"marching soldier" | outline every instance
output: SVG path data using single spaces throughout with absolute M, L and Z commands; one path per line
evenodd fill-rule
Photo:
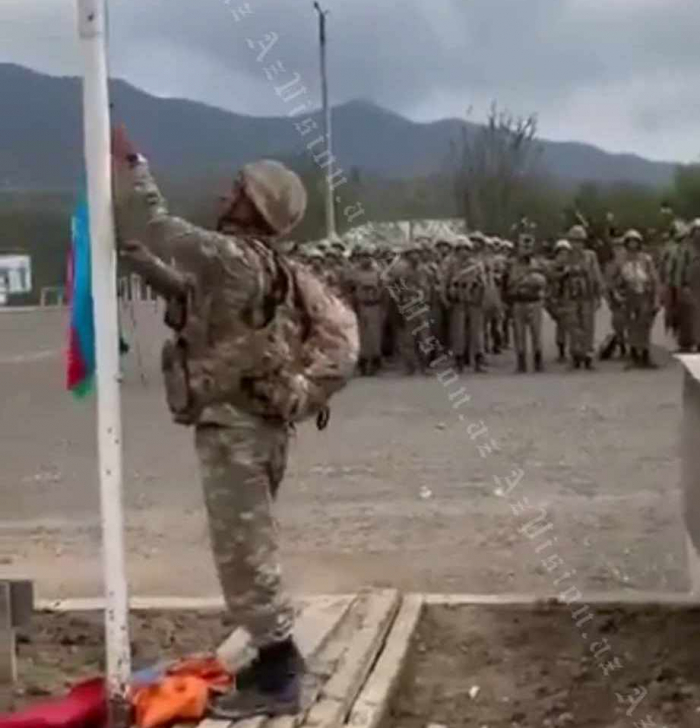
M 567 330 L 566 309 L 563 292 L 562 281 L 572 249 L 571 245 L 568 240 L 561 239 L 554 245 L 554 259 L 548 268 L 548 285 L 546 299 L 546 309 L 555 324 L 555 339 L 558 351 L 558 363 L 566 362 L 567 344 Z
M 567 237 L 573 248 L 568 266 L 564 275 L 565 308 L 567 320 L 567 329 L 570 341 L 573 368 L 578 369 L 583 364 L 587 370 L 593 369 L 593 365 L 596 312 L 600 304 L 603 288 L 602 278 L 595 253 L 584 248 L 588 237 L 585 226 L 577 225 L 570 230 Z
M 613 257 L 606 266 L 605 272 L 606 292 L 606 298 L 611 314 L 612 333 L 601 347 L 600 360 L 609 360 L 617 348 L 620 353 L 620 357 L 625 358 L 627 354 L 627 339 L 626 332 L 627 318 L 625 304 L 625 290 L 620 288 L 619 284 L 621 280 L 620 272 L 625 262 L 625 238 L 615 238 L 611 240 Z
M 660 290 L 658 275 L 651 256 L 643 251 L 643 237 L 637 230 L 627 230 L 624 236 L 626 255 L 614 272 L 613 287 L 620 292 L 625 314 L 625 324 L 629 337 L 631 360 L 628 367 L 656 368 L 650 357 L 650 336 L 654 320 L 658 311 Z

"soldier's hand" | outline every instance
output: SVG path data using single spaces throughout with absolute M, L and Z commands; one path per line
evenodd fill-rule
M 128 137 L 124 125 L 121 125 L 112 129 L 112 155 L 115 161 L 120 162 L 131 162 L 137 155 L 136 149 Z

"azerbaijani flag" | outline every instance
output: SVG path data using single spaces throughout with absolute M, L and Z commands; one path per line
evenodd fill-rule
M 95 338 L 93 301 L 92 297 L 89 216 L 87 201 L 83 196 L 78 205 L 72 219 L 72 243 L 69 257 L 67 286 L 70 309 L 70 325 L 67 358 L 67 387 L 77 399 L 87 396 L 93 389 L 95 370 Z

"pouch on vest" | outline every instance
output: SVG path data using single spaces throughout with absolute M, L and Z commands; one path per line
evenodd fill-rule
M 185 344 L 182 340 L 167 340 L 162 351 L 162 367 L 167 403 L 175 421 L 180 424 L 190 425 L 195 423 L 198 414 L 193 399 L 189 381 L 189 373 L 187 363 L 187 355 Z

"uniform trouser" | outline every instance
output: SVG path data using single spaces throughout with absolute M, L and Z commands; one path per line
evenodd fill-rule
M 482 306 L 468 305 L 467 311 L 469 336 L 469 348 L 470 356 L 475 357 L 484 354 L 484 310 Z
M 566 347 L 567 341 L 567 329 L 565 316 L 561 311 L 557 311 L 553 318 L 556 326 L 555 331 L 555 340 L 558 347 Z
M 397 328 L 398 314 L 394 300 L 390 300 L 382 305 L 382 354 L 389 359 L 397 353 Z
M 382 355 L 382 338 L 384 319 L 381 305 L 377 304 L 364 304 L 360 303 L 357 310 L 360 338 L 360 359 L 365 360 L 371 360 L 380 359 Z
M 435 301 L 432 306 L 433 330 L 433 335 L 440 345 L 441 349 L 447 349 L 450 345 L 450 309 L 446 307 L 442 301 Z
M 513 322 L 516 353 L 519 355 L 525 356 L 527 352 L 527 337 L 529 332 L 533 353 L 541 353 L 542 349 L 542 337 L 541 337 L 543 313 L 543 304 L 539 301 L 533 302 L 515 302 L 513 306 Z
M 624 306 L 618 305 L 610 306 L 611 310 L 611 323 L 614 334 L 619 344 L 623 345 L 626 343 L 627 335 L 628 316 Z
M 655 316 L 654 307 L 654 303 L 648 296 L 638 295 L 629 295 L 624 311 L 625 317 L 625 323 L 629 336 L 629 342 L 630 346 L 639 352 L 649 349 L 650 343 L 651 331 Z
M 681 296 L 677 306 L 678 336 L 678 343 L 680 348 L 685 349 L 691 349 L 698 343 L 695 337 L 695 333 L 697 327 L 695 322 L 698 317 L 692 301 L 689 297 Z
M 573 357 L 594 357 L 595 315 L 596 311 L 594 302 L 590 300 L 580 300 L 566 303 L 565 314 L 567 323 L 566 328 L 569 336 L 571 353 Z
M 282 587 L 280 566 L 278 560 L 278 538 L 277 525 L 272 512 L 272 505 L 286 468 L 289 432 L 285 425 L 269 423 L 261 418 L 241 413 L 238 421 L 229 426 L 199 424 L 195 430 L 195 445 L 199 460 L 214 559 L 226 605 L 234 622 L 248 630 L 255 648 L 286 638 L 292 634 L 294 614 L 291 604 Z
M 449 348 L 454 357 L 460 358 L 465 356 L 466 346 L 466 319 L 467 311 L 466 304 L 462 303 L 453 303 L 449 311 Z

